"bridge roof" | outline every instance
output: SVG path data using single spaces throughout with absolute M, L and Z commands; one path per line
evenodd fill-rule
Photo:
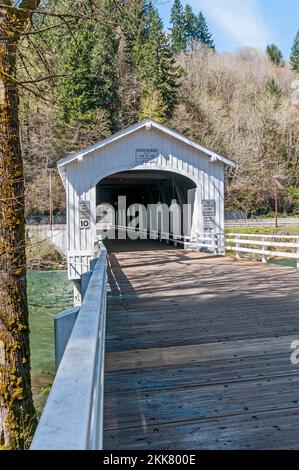
M 135 132 L 143 128 L 149 129 L 154 128 L 200 151 L 204 153 L 214 161 L 219 161 L 229 166 L 234 167 L 236 166 L 236 162 L 225 156 L 221 155 L 206 147 L 199 144 L 192 139 L 188 138 L 165 126 L 151 119 L 146 119 L 112 135 L 100 141 L 93 145 L 89 146 L 58 161 L 58 166 L 59 170 L 76 160 L 80 161 L 87 155 Z

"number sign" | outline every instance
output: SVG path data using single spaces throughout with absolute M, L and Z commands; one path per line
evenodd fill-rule
M 91 202 L 87 201 L 80 200 L 80 229 L 90 229 L 90 203 Z

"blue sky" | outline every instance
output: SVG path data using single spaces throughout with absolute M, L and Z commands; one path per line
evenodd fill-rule
M 275 42 L 281 49 L 287 60 L 290 54 L 290 49 L 295 35 L 299 28 L 299 0 L 188 0 L 190 1 L 182 0 L 183 4 L 189 3 L 193 8 L 196 13 L 202 10 L 208 22 L 215 41 L 217 50 L 220 51 L 233 51 L 243 46 L 250 46 L 264 49 L 268 43 Z M 169 27 L 169 22 L 170 10 L 174 0 L 157 0 L 158 6 L 166 28 Z

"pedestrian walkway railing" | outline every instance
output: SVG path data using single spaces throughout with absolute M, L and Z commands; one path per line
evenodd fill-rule
M 80 308 L 66 312 L 59 317 L 64 323 L 62 330 L 56 337 L 62 344 L 58 345 L 59 357 L 57 362 L 58 368 L 49 396 L 40 420 L 31 446 L 31 450 L 97 450 L 103 448 L 103 413 L 104 391 L 104 362 L 107 280 L 107 254 L 106 249 L 102 247 L 97 257 L 91 264 L 91 272 L 84 274 L 90 278 Z M 61 351 L 65 346 L 65 351 Z

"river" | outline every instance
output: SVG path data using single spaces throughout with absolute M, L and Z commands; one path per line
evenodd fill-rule
M 67 280 L 67 271 L 32 271 L 28 273 L 28 291 L 29 313 L 31 354 L 32 376 L 32 385 L 35 403 L 38 413 L 40 414 L 50 388 L 54 375 L 54 323 L 53 319 L 55 314 L 73 306 L 73 290 L 72 283 Z

